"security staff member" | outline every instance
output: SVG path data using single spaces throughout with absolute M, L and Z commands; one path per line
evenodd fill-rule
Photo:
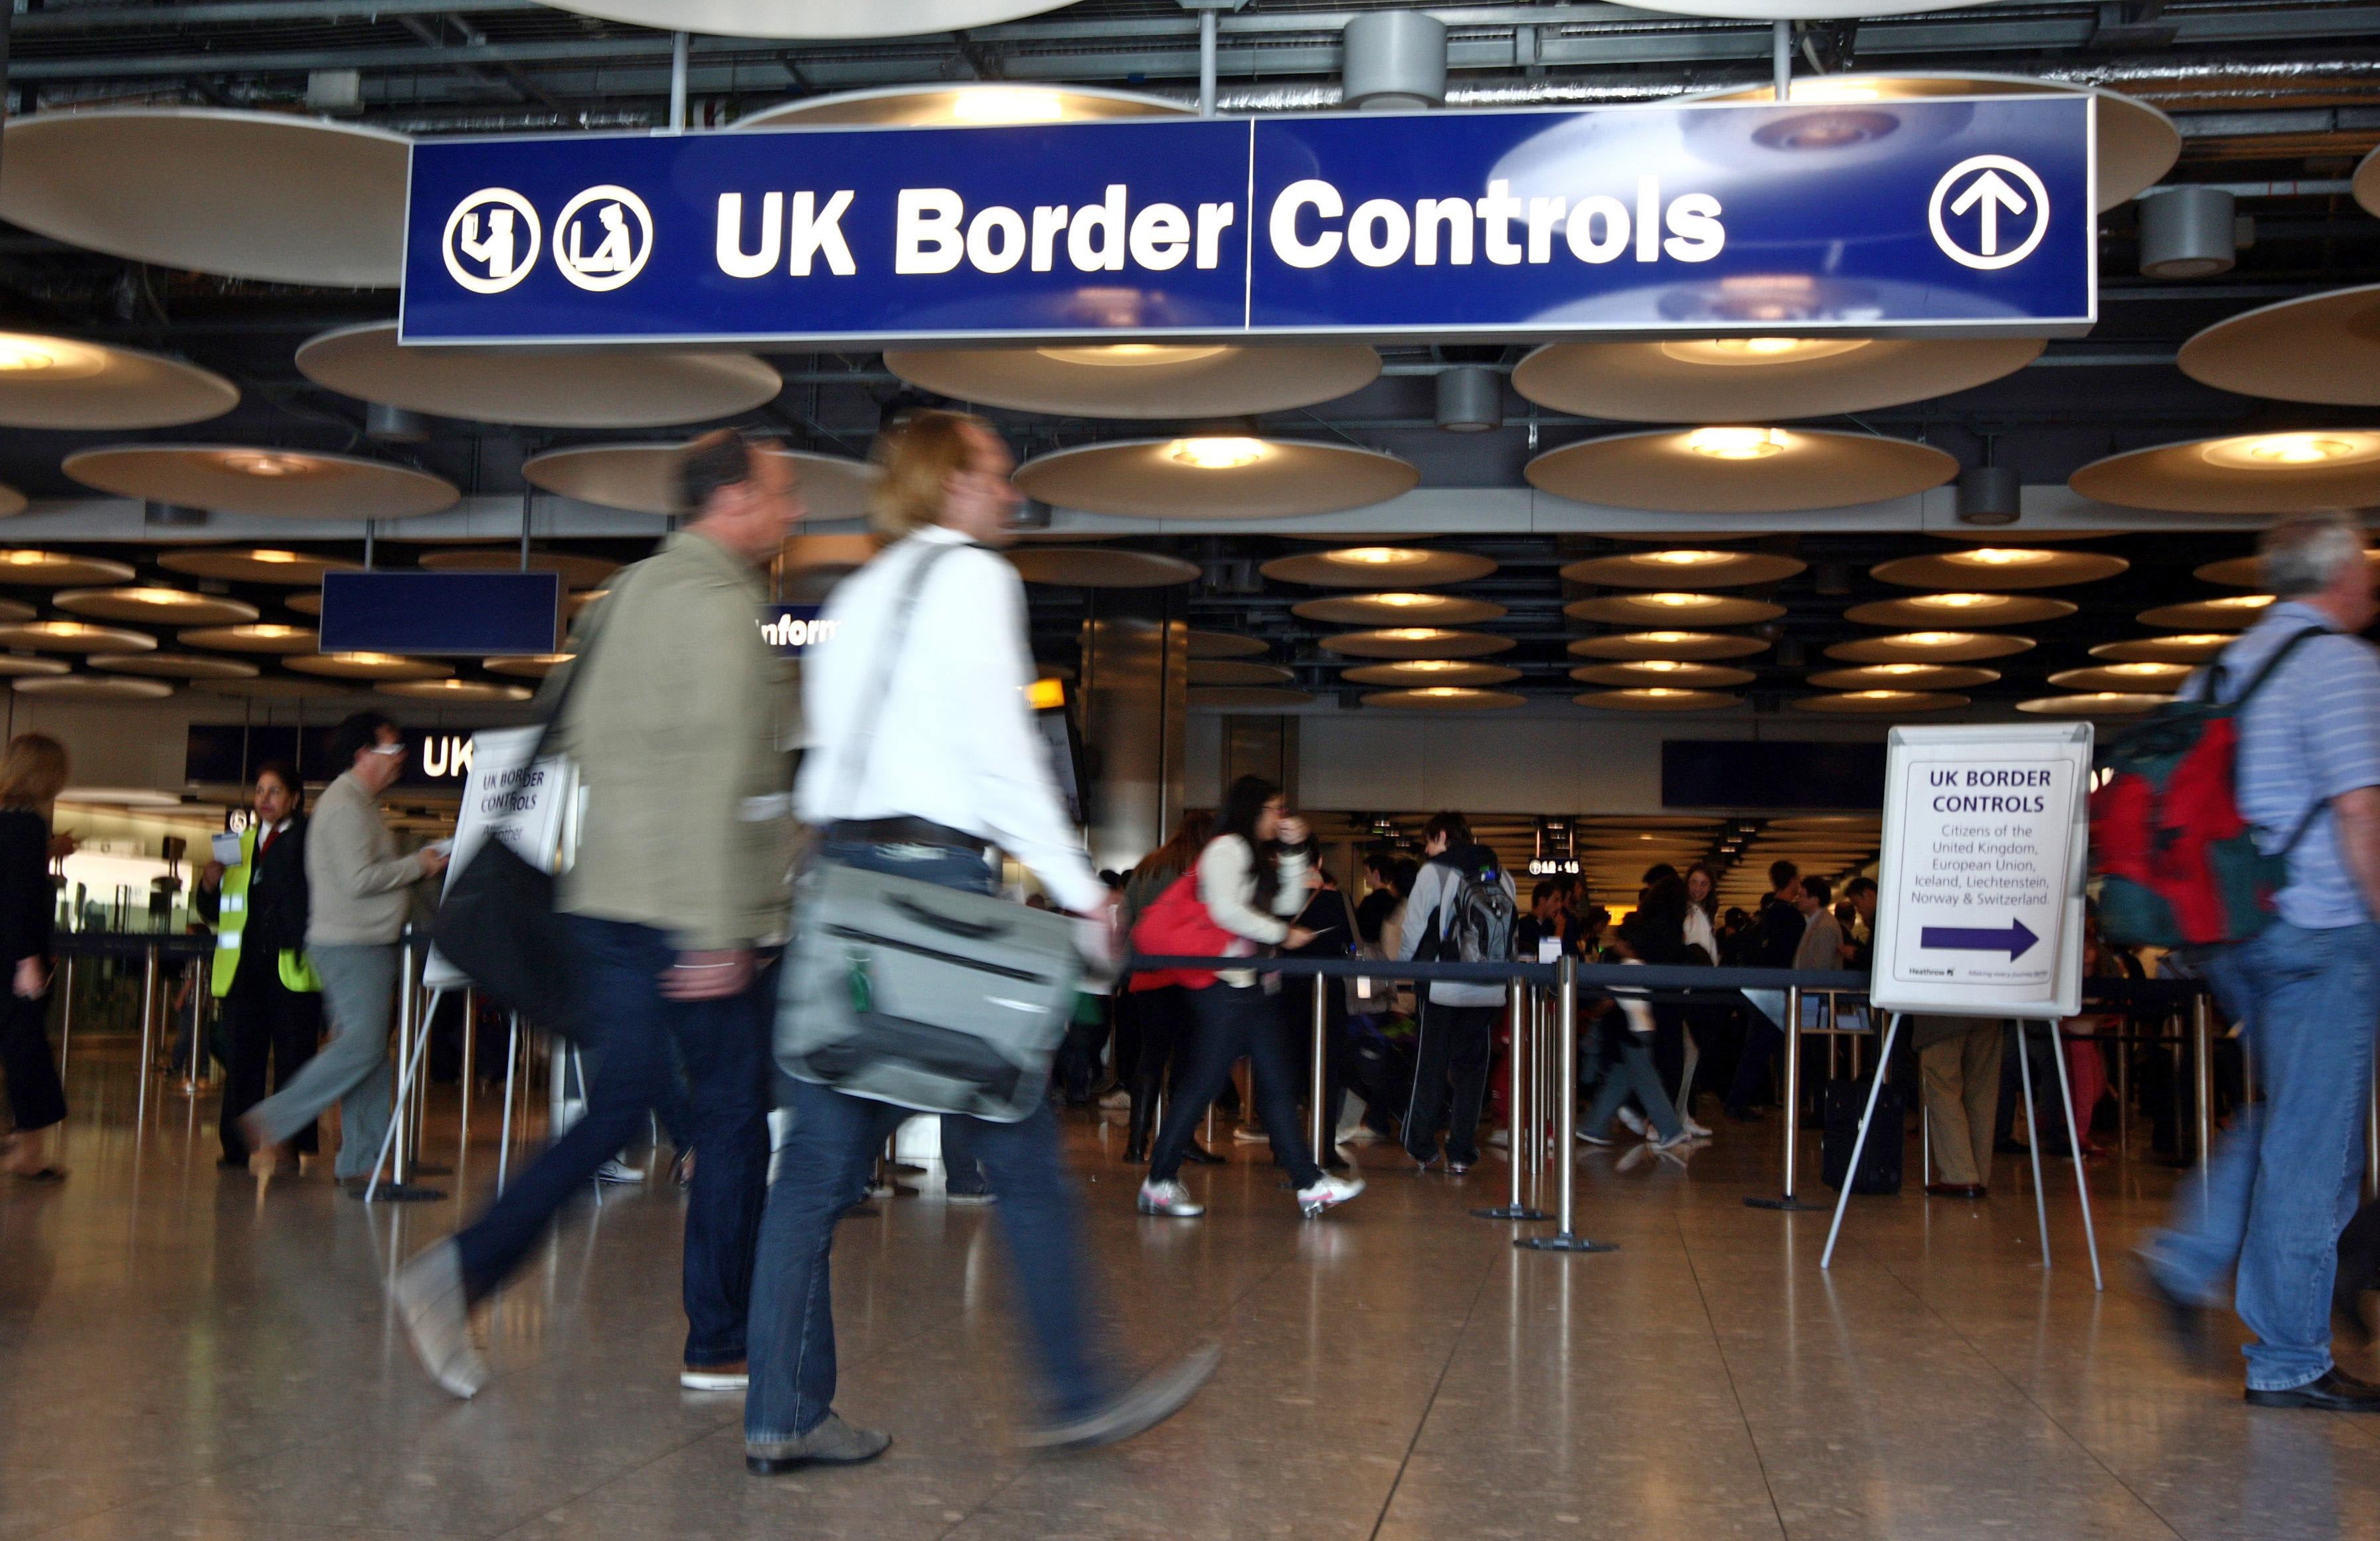
M 229 1074 L 223 1101 L 220 1129 L 223 1168 L 246 1168 L 250 1151 L 239 1127 L 240 1116 L 264 1098 L 269 1066 L 274 1091 L 285 1086 L 315 1052 L 322 1034 L 321 986 L 303 951 L 309 911 L 303 788 L 295 772 L 279 761 L 267 761 L 258 770 L 253 794 L 254 818 L 240 837 L 240 858 L 232 867 L 211 860 L 201 871 L 193 907 L 217 929 L 211 990 L 222 1004 Z M 317 1151 L 317 1129 L 311 1122 L 290 1141 L 279 1170 L 294 1173 L 299 1154 Z

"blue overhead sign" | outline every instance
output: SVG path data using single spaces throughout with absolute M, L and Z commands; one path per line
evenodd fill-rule
M 406 343 L 1065 341 L 1312 335 L 1484 337 L 1838 331 L 1940 335 L 2082 331 L 2096 318 L 2091 98 L 2071 94 L 1861 103 L 1708 103 L 1580 110 L 1148 120 L 994 127 L 797 129 L 667 136 L 570 136 L 419 142 L 413 152 L 402 334 Z

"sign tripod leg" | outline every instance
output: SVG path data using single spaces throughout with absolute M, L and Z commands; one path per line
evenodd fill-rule
M 372 1202 L 379 1191 L 381 1168 L 389 1164 L 392 1149 L 403 1125 L 407 1102 L 428 1049 L 429 1034 L 425 1031 L 413 1035 L 410 1043 L 400 1042 L 402 1059 L 392 1107 L 392 1115 L 363 1195 L 365 1203 Z M 402 1172 L 393 1171 L 390 1185 L 392 1193 L 401 1193 L 405 1187 Z M 438 991 L 431 998 L 432 1012 L 444 991 Z
M 2092 1266 L 2095 1290 L 2104 1292 L 2104 1280 L 2097 1250 L 2087 1181 L 2087 1169 L 2077 1125 L 2070 1086 L 2060 1026 L 2054 1021 L 2049 1025 L 2054 1060 L 2058 1078 L 2060 1098 L 2076 1178 L 2082 1222 Z M 2038 1163 L 2038 1140 L 2036 1136 L 2034 1160 Z
M 2043 1133 L 2039 1126 L 2038 1110 L 2030 1073 L 2027 1024 L 2021 1021 L 2017 1024 L 2018 1059 L 2022 1085 L 2029 1148 L 2044 1268 L 2051 1267 L 2049 1238 L 2046 1206 L 2046 1200 L 2042 1171 L 2041 1141 Z
M 503 1110 L 501 1122 L 497 1182 L 497 1195 L 502 1196 L 507 1175 L 509 1152 L 512 1137 L 516 1092 L 522 1056 L 519 1013 L 510 1013 Z
M 1826 1247 L 1819 1264 L 1822 1269 L 1829 1268 L 1849 1202 L 1856 1185 L 1862 1160 L 1889 1064 L 1890 1050 L 1901 1022 L 1901 1013 L 1893 1013 L 1888 1022 L 1878 1057 L 1879 1063 L 1855 1137 L 1849 1168 L 1838 1197 Z M 1890 1137 L 1904 1137 L 1899 1128 L 1889 1132 Z

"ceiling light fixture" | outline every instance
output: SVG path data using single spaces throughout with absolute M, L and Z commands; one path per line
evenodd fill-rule
M 1065 117 L 1064 103 L 1056 91 L 1000 87 L 965 90 L 958 93 L 950 113 L 953 122 L 974 125 L 1000 125 L 1058 122 Z
M 1238 468 L 1255 464 L 1266 456 L 1267 447 L 1261 440 L 1249 437 L 1196 437 L 1177 440 L 1168 446 L 1167 455 L 1170 459 L 1203 470 L 1214 470 Z
M 1665 356 L 1680 362 L 1720 366 L 1745 366 L 1809 361 L 1845 354 L 1869 346 L 1870 339 L 1828 339 L 1763 336 L 1666 341 L 1658 346 Z
M 2201 601 L 2211 607 L 2246 611 L 2265 609 L 2276 601 L 2276 596 L 2267 594 L 2253 594 L 2225 597 Z
M 1042 347 L 1037 350 L 1039 356 L 1058 362 L 1098 367 L 1151 367 L 1189 363 L 1219 356 L 1228 351 L 1225 346 L 1178 346 L 1142 344 L 1120 344 L 1116 345 Z
M 1368 602 L 1394 608 L 1422 608 L 1439 606 L 1447 602 L 1445 596 L 1411 592 L 1391 592 L 1368 596 Z
M 259 478 L 276 479 L 304 474 L 314 468 L 314 463 L 305 455 L 267 452 L 235 451 L 219 454 L 214 458 L 219 466 L 237 474 Z
M 1642 596 L 1645 602 L 1670 609 L 1706 608 L 1722 603 L 1721 597 L 1703 594 L 1670 591 L 1651 593 Z
M 1637 562 L 1658 564 L 1670 566 L 1698 566 L 1722 563 L 1730 559 L 1730 552 L 1705 550 L 1672 550 L 1641 554 L 1631 559 Z
M 1325 559 L 1334 563 L 1370 566 L 1395 566 L 1409 565 L 1427 561 L 1430 554 L 1426 551 L 1405 548 L 1378 547 L 1366 547 L 1341 550 L 1325 553 Z
M 2057 553 L 2046 550 L 1980 547 L 1971 550 L 1949 554 L 1943 559 L 1953 564 L 1984 565 L 1994 568 L 2034 564 L 2055 560 Z
M 1390 639 L 1415 642 L 1435 640 L 1449 637 L 1454 634 L 1439 628 L 1422 627 L 1386 628 L 1378 635 Z
M 1961 645 L 1973 639 L 1974 634 L 1949 631 L 1919 631 L 1901 635 L 1898 639 L 1910 645 L 1921 647 L 1950 647 Z
M 1744 427 L 1709 427 L 1694 430 L 1685 435 L 1684 445 L 1691 452 L 1709 457 L 1730 460 L 1748 460 L 1768 457 L 1786 451 L 1792 440 L 1783 430 Z
M 0 333 L 0 376 L 38 376 L 46 381 L 89 378 L 105 368 L 106 357 L 102 351 L 66 339 L 15 333 Z
M 1949 610 L 1978 610 L 2002 606 L 2009 602 L 2008 596 L 1972 592 L 1951 592 L 1912 597 L 1905 602 L 1915 606 Z
M 2201 457 L 2212 464 L 2237 468 L 2273 469 L 2313 465 L 2348 466 L 2380 458 L 2380 431 L 2328 431 L 2231 437 L 2214 441 L 2201 447 Z

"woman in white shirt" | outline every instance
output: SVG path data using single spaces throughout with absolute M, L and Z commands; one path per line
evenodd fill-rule
M 1252 1060 L 1257 1110 L 1276 1153 L 1289 1170 L 1301 1210 L 1310 1219 L 1360 1194 L 1365 1183 L 1325 1174 L 1299 1128 L 1293 1074 L 1275 1000 L 1258 988 L 1251 970 L 1226 970 L 1208 986 L 1190 989 L 1196 1025 L 1180 1093 L 1171 1100 L 1137 1202 L 1140 1213 L 1194 1219 L 1205 1212 L 1177 1180 L 1192 1129 L 1229 1078 L 1232 1065 L 1244 1055 Z M 1234 938 L 1224 956 L 1253 957 L 1261 946 L 1304 947 L 1315 935 L 1290 922 L 1307 902 L 1308 834 L 1303 820 L 1284 817 L 1281 789 L 1259 777 L 1245 776 L 1232 784 L 1218 818 L 1216 837 L 1203 849 L 1197 867 L 1198 892 L 1212 923 Z

